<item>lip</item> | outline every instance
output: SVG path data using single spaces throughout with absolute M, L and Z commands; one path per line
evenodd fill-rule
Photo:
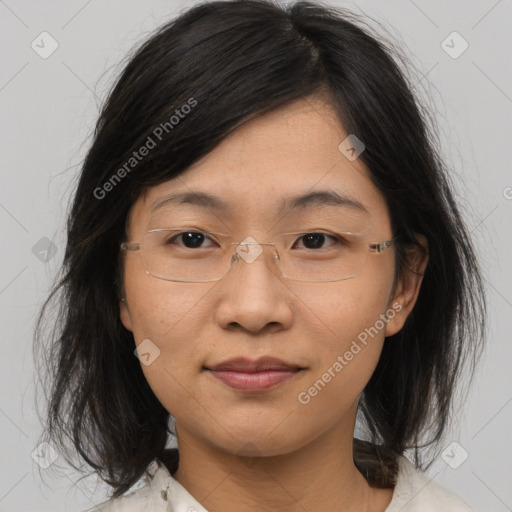
M 236 358 L 228 360 L 210 367 L 205 367 L 206 370 L 225 384 L 234 389 L 247 392 L 258 392 L 272 389 L 292 378 L 302 372 L 303 368 L 291 363 L 287 363 L 277 358 L 263 357 L 257 360 L 252 360 L 245 358 Z
M 205 368 L 214 371 L 231 371 L 247 373 L 251 373 L 269 370 L 291 370 L 301 368 L 297 365 L 292 363 L 288 363 L 280 359 L 272 357 L 265 356 L 255 360 L 243 357 L 233 358 Z

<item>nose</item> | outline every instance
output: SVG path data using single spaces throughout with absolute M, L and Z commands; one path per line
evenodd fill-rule
M 217 321 L 220 326 L 226 329 L 243 328 L 253 333 L 265 330 L 275 331 L 290 328 L 293 317 L 293 312 L 290 301 L 291 293 L 284 282 L 284 278 L 280 277 L 274 258 L 273 245 L 259 244 L 249 236 L 244 242 L 237 246 L 234 266 L 225 278 L 219 284 L 221 288 L 219 303 L 216 311 Z

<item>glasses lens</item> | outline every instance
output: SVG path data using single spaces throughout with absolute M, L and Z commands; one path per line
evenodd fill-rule
M 360 274 L 366 262 L 368 254 L 368 243 L 363 235 L 354 233 L 330 233 L 315 232 L 303 234 L 295 234 L 296 239 L 295 249 L 280 252 L 280 267 L 282 274 L 290 279 L 304 281 L 335 281 L 352 278 Z
M 218 236 L 203 231 L 181 228 L 179 229 L 159 229 L 148 232 L 143 243 L 144 249 L 141 254 L 146 271 L 153 276 L 167 280 L 189 282 L 205 282 L 219 280 L 229 272 L 234 262 L 241 259 L 248 265 L 261 258 L 266 247 L 273 252 L 272 265 L 278 265 L 278 272 L 288 279 L 303 281 L 337 281 L 354 277 L 360 274 L 368 257 L 368 239 L 360 233 L 308 232 L 287 233 L 276 237 L 274 245 L 260 244 L 249 236 L 238 246 Z
M 201 231 L 181 229 L 160 229 L 147 232 L 144 243 L 145 247 L 142 256 L 147 273 L 159 278 L 168 280 L 190 282 L 214 281 L 220 279 L 229 271 L 232 247 L 224 246 L 210 234 Z

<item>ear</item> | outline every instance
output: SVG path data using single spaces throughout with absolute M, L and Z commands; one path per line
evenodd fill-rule
M 128 305 L 126 301 L 126 299 L 122 298 L 119 303 L 120 311 L 120 318 L 123 325 L 126 329 L 132 332 L 133 332 L 133 328 L 131 316 Z
M 428 242 L 425 236 L 420 234 L 415 234 L 416 238 L 424 250 L 412 244 L 407 246 L 405 250 L 406 256 L 406 263 L 403 275 L 398 283 L 393 297 L 390 303 L 396 312 L 393 318 L 390 317 L 386 325 L 385 337 L 392 336 L 401 330 L 407 318 L 415 305 L 428 261 Z

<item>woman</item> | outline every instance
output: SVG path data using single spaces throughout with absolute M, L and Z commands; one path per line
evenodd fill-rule
M 59 300 L 60 316 L 48 349 L 51 384 L 46 438 L 78 454 L 113 488 L 112 499 L 93 510 L 301 511 L 306 510 L 366 511 L 469 510 L 461 500 L 425 477 L 423 447 L 438 448 L 449 421 L 453 394 L 465 362 L 472 370 L 484 338 L 485 299 L 477 261 L 425 114 L 386 45 L 376 40 L 360 20 L 348 12 L 302 1 L 286 7 L 263 0 L 201 3 L 161 28 L 132 56 L 102 109 L 91 148 L 84 162 L 69 219 L 63 275 L 42 312 L 39 339 L 45 310 L 53 299 Z M 367 440 L 353 438 L 357 416 Z M 169 434 L 176 436 L 177 448 L 168 448 Z

